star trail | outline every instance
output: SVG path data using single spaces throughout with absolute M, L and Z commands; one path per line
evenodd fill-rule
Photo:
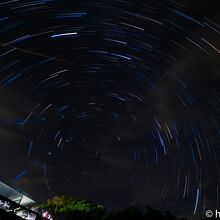
M 220 166 L 219 162 L 220 154 L 220 78 L 220 2 L 216 0 L 127 0 L 98 1 L 18 0 L 7 1 L 1 0 L 0 5 L 0 126 L 1 145 L 0 150 L 0 175 L 1 179 L 26 189 L 40 201 L 54 195 L 61 194 L 77 197 L 84 197 L 101 203 L 111 210 L 118 209 L 131 205 L 145 208 L 148 204 L 163 210 L 169 210 L 179 215 L 192 216 L 203 215 L 207 209 L 219 209 Z

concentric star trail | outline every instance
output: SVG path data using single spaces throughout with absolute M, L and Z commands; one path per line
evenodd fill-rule
M 188 216 L 204 215 L 205 211 L 219 208 L 220 159 L 220 89 L 219 85 L 220 57 L 220 2 L 216 0 L 193 1 L 167 0 L 136 0 L 88 1 L 24 0 L 4 1 L 0 1 L 0 100 L 1 146 L 0 155 L 1 161 L 0 175 L 2 179 L 23 187 L 40 200 L 56 194 L 70 195 L 74 197 L 83 197 L 103 203 L 107 207 L 118 209 L 131 205 L 144 208 L 148 203 L 154 207 Z

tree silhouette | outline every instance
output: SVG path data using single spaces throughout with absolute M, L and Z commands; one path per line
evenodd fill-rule
M 67 197 L 61 196 L 55 196 L 47 201 L 45 204 L 41 205 L 42 208 L 47 210 L 54 216 L 56 220 L 177 220 L 177 218 L 168 211 L 164 212 L 153 208 L 147 205 L 147 209 L 144 213 L 136 207 L 130 207 L 124 210 L 118 212 L 114 214 L 106 214 L 104 206 L 100 205 L 96 205 L 92 202 L 87 200 L 79 199 L 75 199 Z M 186 220 L 184 217 L 180 220 Z
M 136 219 L 134 220 L 139 220 L 143 219 L 143 218 L 142 214 L 140 210 L 134 207 L 131 207 L 124 210 L 125 211 L 118 212 L 118 213 L 114 215 L 110 215 L 106 217 L 106 220 L 116 220 L 123 219 L 132 220 Z

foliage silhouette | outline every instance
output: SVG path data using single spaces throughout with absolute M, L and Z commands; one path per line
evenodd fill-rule
M 142 213 L 138 208 L 132 207 L 128 208 L 123 211 L 116 213 L 117 214 L 107 216 L 106 220 L 135 220 L 133 219 L 138 220 L 176 220 L 176 218 L 169 212 L 168 211 L 164 213 L 158 210 L 154 209 L 152 209 L 149 205 L 147 210 L 143 215 Z
M 106 220 L 115 220 L 124 219 L 131 220 L 135 219 L 136 220 L 143 219 L 143 218 L 142 214 L 140 210 L 134 207 L 129 207 L 131 208 L 128 208 L 123 211 L 117 213 L 113 215 L 110 214 L 110 215 L 106 217 Z
M 40 206 L 48 211 L 53 214 L 56 220 L 179 220 L 177 218 L 168 211 L 164 212 L 153 208 L 147 205 L 147 209 L 143 212 L 139 209 L 135 207 L 130 207 L 122 211 L 112 214 L 111 213 L 107 215 L 105 211 L 105 207 L 101 205 L 96 205 L 92 202 L 87 200 L 77 199 L 61 196 L 56 196 L 46 201 L 48 202 Z M 181 218 L 180 220 L 186 220 L 186 218 Z

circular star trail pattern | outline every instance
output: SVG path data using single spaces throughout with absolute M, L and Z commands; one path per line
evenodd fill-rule
M 61 194 L 87 198 L 104 204 L 111 210 L 133 205 L 143 207 L 150 204 L 157 208 L 166 209 L 185 215 L 201 215 L 208 209 L 215 209 L 219 207 L 219 183 L 220 179 L 219 166 L 220 122 L 219 118 L 220 104 L 219 84 L 220 56 L 220 22 L 219 15 L 220 5 L 218 0 L 196 1 L 160 0 L 130 1 L 117 0 L 109 1 L 67 1 L 45 0 L 34 1 L 12 0 L 0 2 L 0 58 L 1 112 L 1 137 L 8 135 L 3 141 L 1 152 L 1 164 L 8 173 L 1 171 L 3 179 L 25 188 L 39 199 L 45 199 L 52 195 Z

